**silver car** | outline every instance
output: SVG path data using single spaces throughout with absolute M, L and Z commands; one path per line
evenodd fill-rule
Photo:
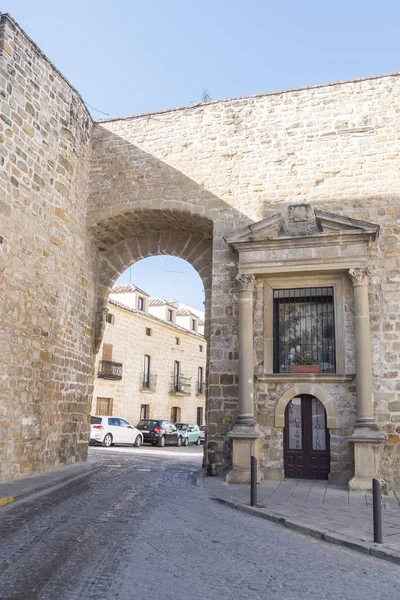
M 140 447 L 143 442 L 143 436 L 141 432 L 124 419 L 116 416 L 97 416 L 91 416 L 90 443 L 95 443 L 100 444 L 105 447 L 109 447 L 114 444 L 129 444 Z

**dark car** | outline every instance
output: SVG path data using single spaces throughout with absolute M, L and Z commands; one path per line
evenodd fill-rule
M 143 442 L 163 447 L 167 444 L 180 446 L 182 442 L 182 437 L 179 433 L 175 425 L 171 421 L 165 420 L 143 419 L 137 424 L 137 429 L 143 434 Z

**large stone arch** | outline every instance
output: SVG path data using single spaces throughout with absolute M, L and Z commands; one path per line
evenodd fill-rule
M 97 299 L 96 303 L 94 348 L 96 353 L 100 345 L 104 329 L 104 313 L 109 292 L 119 275 L 134 263 L 147 257 L 166 254 L 179 257 L 189 262 L 197 271 L 203 282 L 206 299 L 206 327 L 205 334 L 208 338 L 211 290 L 213 222 L 195 212 L 173 210 L 139 209 L 135 211 L 121 213 L 93 226 L 89 231 L 98 250 L 97 275 Z
M 332 399 L 324 390 L 322 386 L 311 383 L 300 383 L 292 387 L 282 394 L 277 403 L 275 410 L 275 427 L 283 428 L 285 424 L 285 410 L 288 403 L 296 396 L 303 394 L 308 394 L 314 396 L 320 400 L 325 407 L 327 418 L 327 425 L 328 429 L 335 428 L 337 427 L 336 420 L 336 408 Z

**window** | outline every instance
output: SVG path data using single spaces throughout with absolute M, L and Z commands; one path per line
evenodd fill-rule
M 174 389 L 175 391 L 179 391 L 179 385 L 180 367 L 180 362 L 178 361 L 174 361 Z
M 146 336 L 151 336 L 151 328 L 146 327 Z
M 179 407 L 172 407 L 171 410 L 171 417 L 170 419 L 172 423 L 176 423 L 180 421 L 180 415 L 181 411 Z
M 275 289 L 273 293 L 274 309 L 273 323 L 274 327 L 274 373 L 289 373 L 296 358 L 305 356 L 311 360 L 313 364 L 319 365 L 321 372 L 336 373 L 335 346 L 334 287 L 316 287 L 313 288 Z
M 202 352 L 203 352 L 203 345 L 199 345 L 199 351 Z
M 106 322 L 110 324 L 114 324 L 114 314 L 110 313 L 107 313 L 105 318 Z
M 169 322 L 173 322 L 173 311 L 172 309 L 168 309 L 167 312 L 167 319 Z
M 145 299 L 143 297 L 139 296 L 138 299 L 138 310 L 143 311 L 145 310 Z
M 191 328 L 194 332 L 195 331 L 197 330 L 197 323 L 196 319 L 191 319 Z
M 203 371 L 203 367 L 199 367 L 198 370 L 198 378 L 197 393 L 200 394 L 204 394 L 204 390 Z
M 144 355 L 143 364 L 143 377 L 142 384 L 143 388 L 148 389 L 150 388 L 150 356 L 148 355 Z
M 197 424 L 200 428 L 203 424 L 203 407 L 197 407 Z
M 99 415 L 112 415 L 113 402 L 113 398 L 97 397 L 96 402 L 96 414 Z
M 150 417 L 150 406 L 146 404 L 142 404 L 140 410 L 140 420 L 149 419 Z
M 180 338 L 176 337 L 175 339 L 175 343 L 176 345 L 180 345 Z

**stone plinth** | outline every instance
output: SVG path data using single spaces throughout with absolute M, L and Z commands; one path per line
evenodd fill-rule
M 355 474 L 349 483 L 349 489 L 354 490 L 361 490 L 372 491 L 372 479 L 379 479 L 380 473 L 380 460 L 385 436 L 379 432 L 370 429 L 356 428 L 355 432 L 349 439 L 354 445 Z
M 237 425 L 228 433 L 228 437 L 232 439 L 233 455 L 232 463 L 233 467 L 231 471 L 227 474 L 226 479 L 227 483 L 250 483 L 251 479 L 251 472 L 250 467 L 252 454 L 257 460 L 257 479 L 258 483 L 262 481 L 263 477 L 263 473 L 260 469 L 260 439 L 262 435 L 257 426 L 249 427 Z

